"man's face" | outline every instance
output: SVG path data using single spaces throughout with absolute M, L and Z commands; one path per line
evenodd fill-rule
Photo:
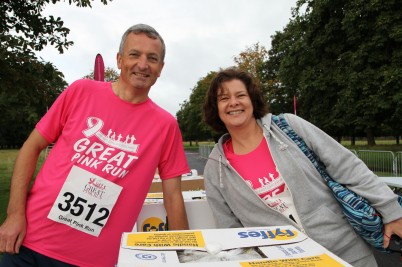
M 123 54 L 118 53 L 117 60 L 118 67 L 121 71 L 120 79 L 128 86 L 135 88 L 133 89 L 148 90 L 154 84 L 161 73 L 164 64 L 161 57 L 162 51 L 162 42 L 158 39 L 153 39 L 144 34 L 138 34 L 130 33 L 127 37 L 124 45 Z

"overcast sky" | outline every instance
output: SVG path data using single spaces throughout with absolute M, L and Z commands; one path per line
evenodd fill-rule
M 122 34 L 129 27 L 138 23 L 144 23 L 153 26 L 165 40 L 167 53 L 165 59 L 165 65 L 161 76 L 151 90 L 150 96 L 155 102 L 175 116 L 184 100 L 188 99 L 191 91 L 199 80 L 204 77 L 211 71 L 234 65 L 234 57 L 258 42 L 269 50 L 272 37 L 276 31 L 282 31 L 291 17 L 291 8 L 295 6 L 297 0 L 148 0 L 144 1 L 132 0 L 114 0 L 106 6 L 101 4 L 99 0 L 95 0 L 92 8 L 79 8 L 73 5 L 69 6 L 66 0 L 55 5 L 49 5 L 45 10 L 44 14 L 51 14 L 62 19 L 70 30 L 68 39 L 75 44 L 62 54 L 58 54 L 57 50 L 52 47 L 46 48 L 38 54 L 43 60 L 52 62 L 58 70 L 64 73 L 66 81 L 70 83 L 90 73 L 93 69 L 96 54 L 101 53 L 106 67 L 111 67 L 117 70 L 116 61 L 116 55 Z

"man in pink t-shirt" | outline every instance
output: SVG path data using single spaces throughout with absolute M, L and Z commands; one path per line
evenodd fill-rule
M 182 137 L 175 118 L 155 104 L 147 95 L 159 76 L 164 65 L 165 47 L 163 39 L 152 27 L 142 24 L 131 26 L 123 35 L 117 57 L 117 64 L 121 72 L 118 81 L 113 83 L 88 80 L 80 80 L 73 83 L 60 95 L 46 115 L 41 119 L 22 147 L 17 158 L 13 175 L 6 221 L 0 226 L 0 252 L 6 252 L 0 266 L 112 266 L 116 265 L 121 233 L 132 230 L 157 168 L 163 184 L 164 203 L 169 220 L 169 229 L 189 229 L 181 189 L 181 175 L 189 171 L 182 144 Z M 30 190 L 29 186 L 41 151 L 51 143 L 55 144 Z

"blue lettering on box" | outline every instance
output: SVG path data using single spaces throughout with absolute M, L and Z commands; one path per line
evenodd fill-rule
M 278 237 L 294 237 L 295 233 L 289 229 L 285 229 L 283 230 L 279 228 L 274 229 L 276 230 L 248 231 L 243 231 L 238 233 L 238 234 L 240 238 L 253 238 L 270 239 L 274 239 Z

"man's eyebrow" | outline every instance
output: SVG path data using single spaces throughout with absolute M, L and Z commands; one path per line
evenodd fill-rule
M 145 54 L 148 56 L 157 56 L 158 58 L 162 57 L 156 52 L 150 52 Z M 139 50 L 135 49 L 131 49 L 127 52 L 129 53 L 136 52 L 134 53 L 139 53 L 143 54 L 144 53 Z
M 157 53 L 153 52 L 146 54 L 149 56 L 157 56 L 159 59 L 160 57 L 161 56 Z
M 135 49 L 131 49 L 127 51 L 129 52 L 128 53 L 136 52 L 140 52 L 139 51 Z

